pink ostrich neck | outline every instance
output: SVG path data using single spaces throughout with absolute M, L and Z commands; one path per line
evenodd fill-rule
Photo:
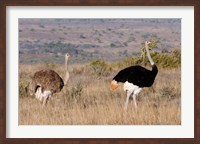
M 147 54 L 147 56 L 152 66 L 153 64 L 154 66 L 154 63 L 150 55 L 148 44 L 149 43 L 145 43 L 145 47 Z
M 68 81 L 69 77 L 68 66 L 68 58 L 69 58 L 66 54 L 65 57 L 65 73 L 66 71 L 64 79 L 64 85 L 66 85 Z

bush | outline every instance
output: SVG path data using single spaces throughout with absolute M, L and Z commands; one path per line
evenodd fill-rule
M 116 64 L 117 67 L 121 69 L 122 68 L 123 68 L 135 65 L 141 65 L 142 64 L 142 60 L 144 60 L 138 56 L 134 58 L 130 56 L 125 57 L 122 61 L 121 61 Z
M 21 78 L 20 77 L 19 86 L 19 96 L 22 97 L 27 97 L 28 96 L 27 89 L 28 88 L 27 85 L 28 87 L 28 82 L 25 80 Z
M 83 87 L 81 83 L 79 82 L 75 85 L 77 86 L 72 87 L 71 92 L 71 94 L 70 94 L 72 98 L 77 100 L 81 95 L 83 90 Z
M 151 56 L 156 65 L 163 68 L 177 68 L 181 66 L 181 50 L 176 49 L 174 50 L 169 53 L 161 53 L 153 52 L 152 51 Z M 149 61 L 146 55 L 145 56 L 144 60 L 143 57 L 139 56 L 134 57 L 136 58 L 130 57 L 130 56 L 123 59 L 122 61 L 117 63 L 117 66 L 121 68 L 122 67 L 126 67 L 134 65 L 145 65 L 149 64 Z
M 173 51 L 169 53 L 165 53 L 161 54 L 159 53 L 155 53 L 151 54 L 152 57 L 155 63 L 160 66 L 164 68 L 175 68 L 180 67 L 181 63 L 181 51 L 179 50 L 173 50 Z
M 174 99 L 176 97 L 177 97 L 175 89 L 172 87 L 170 87 L 166 86 L 158 90 L 158 94 L 161 98 Z
M 100 59 L 96 60 L 95 60 L 91 62 L 89 66 L 92 72 L 92 74 L 96 75 L 97 77 L 106 76 L 112 71 L 112 68 L 107 64 L 106 63 L 106 62 Z

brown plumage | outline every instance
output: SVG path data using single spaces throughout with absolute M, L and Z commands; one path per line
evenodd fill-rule
M 50 97 L 55 93 L 60 92 L 65 85 L 67 84 L 69 77 L 69 73 L 67 69 L 67 65 L 69 56 L 68 52 L 65 56 L 65 67 L 66 73 L 64 79 L 63 79 L 53 70 L 48 69 L 46 70 L 41 70 L 35 73 L 28 87 L 28 90 L 30 95 L 34 95 L 34 93 L 37 99 L 41 100 L 43 99 L 43 105 L 45 105 Z
M 32 83 L 35 87 L 36 85 L 40 87 L 41 87 L 42 93 L 45 90 L 49 90 L 53 92 L 53 93 L 60 92 L 64 85 L 64 83 L 62 79 L 55 71 L 48 69 L 46 70 L 42 70 L 35 73 L 32 80 Z M 37 88 L 36 86 L 34 91 L 36 92 Z

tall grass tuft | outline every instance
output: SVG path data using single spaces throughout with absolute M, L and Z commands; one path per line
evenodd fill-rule
M 90 70 L 92 74 L 97 76 L 99 78 L 103 76 L 108 76 L 112 70 L 112 66 L 111 68 L 104 60 L 99 59 L 92 61 L 89 65 L 89 66 L 91 70 Z
M 78 100 L 76 99 L 80 99 L 79 98 L 82 94 L 83 88 L 83 84 L 82 86 L 81 82 L 78 82 L 73 88 L 72 86 L 71 93 L 70 94 L 72 98 Z

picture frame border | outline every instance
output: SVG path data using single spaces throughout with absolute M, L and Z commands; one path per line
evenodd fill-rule
M 103 143 L 107 144 L 116 143 L 135 143 L 139 144 L 148 143 L 157 143 L 168 144 L 172 143 L 189 144 L 195 144 L 200 143 L 200 91 L 199 93 L 200 87 L 200 69 L 199 65 L 200 59 L 200 50 L 199 46 L 200 38 L 200 29 L 199 16 L 200 10 L 199 8 L 200 4 L 199 0 L 153 0 L 149 1 L 143 0 L 105 0 L 101 1 L 95 0 L 66 0 L 68 1 L 62 0 L 50 0 L 52 1 L 46 0 L 1 0 L 0 3 L 0 63 L 1 61 L 0 68 L 0 143 L 45 143 L 51 143 L 55 144 L 60 143 Z M 194 138 L 133 138 L 7 138 L 6 135 L 6 7 L 9 6 L 193 6 L 194 8 L 194 67 L 194 104 Z

